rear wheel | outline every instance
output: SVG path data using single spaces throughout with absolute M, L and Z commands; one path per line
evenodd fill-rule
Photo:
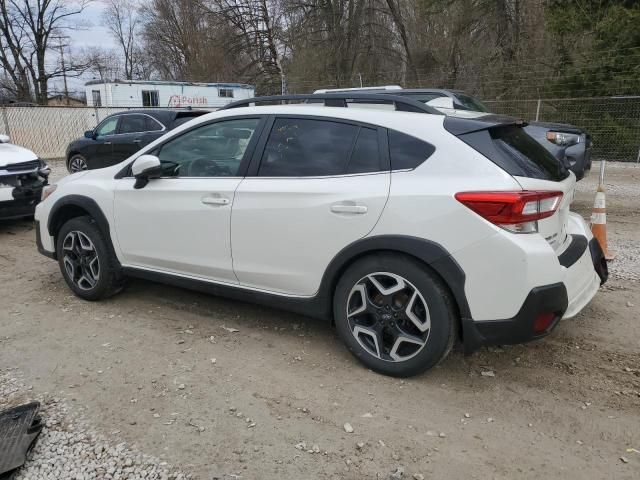
M 81 171 L 88 170 L 88 165 L 87 161 L 85 157 L 79 154 L 74 154 L 76 155 L 71 156 L 67 164 L 68 171 L 71 173 L 75 173 Z
M 334 299 L 334 316 L 338 333 L 351 352 L 366 366 L 379 373 L 402 377 L 418 374 L 434 366 L 448 354 L 454 342 L 456 320 L 449 293 L 439 278 L 424 265 L 409 257 L 388 253 L 383 253 L 358 260 L 347 270 L 338 283 Z
M 107 241 L 98 227 L 90 217 L 76 217 L 66 222 L 62 227 L 57 235 L 56 250 L 60 268 L 66 283 L 77 296 L 87 300 L 98 300 L 112 295 L 121 289 L 122 280 L 116 260 L 108 247 Z

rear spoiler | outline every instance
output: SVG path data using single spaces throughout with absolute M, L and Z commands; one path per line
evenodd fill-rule
M 507 116 L 493 114 L 475 118 L 464 118 L 449 116 L 444 120 L 444 128 L 452 134 L 457 136 L 501 126 L 510 126 L 523 127 L 528 124 L 521 119 Z

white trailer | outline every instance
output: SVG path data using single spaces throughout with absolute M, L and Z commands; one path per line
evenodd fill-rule
M 237 83 L 206 83 L 162 81 L 117 80 L 108 82 L 98 81 L 91 81 L 85 84 L 87 105 L 94 107 L 199 107 L 219 108 L 234 101 L 249 98 L 255 96 L 255 86 Z

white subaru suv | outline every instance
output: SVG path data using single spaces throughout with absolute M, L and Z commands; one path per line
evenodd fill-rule
M 447 355 L 457 338 L 469 353 L 483 345 L 525 342 L 548 334 L 560 319 L 576 315 L 593 297 L 608 275 L 602 252 L 581 216 L 570 212 L 576 178 L 522 130 L 522 121 L 489 115 L 478 119 L 448 118 L 416 100 L 388 95 L 359 93 L 258 98 L 240 102 L 182 125 L 114 167 L 76 173 L 47 188 L 36 212 L 38 251 L 58 261 L 64 279 L 76 295 L 88 300 L 102 299 L 121 290 L 125 277 L 138 277 L 287 309 L 332 322 L 349 350 L 369 368 L 387 375 L 409 376 L 431 368 Z M 308 103 L 267 105 L 274 100 Z M 395 109 L 374 107 L 389 102 Z

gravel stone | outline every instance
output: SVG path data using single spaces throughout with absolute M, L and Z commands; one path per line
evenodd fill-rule
M 183 473 L 154 457 L 140 453 L 123 442 L 115 446 L 78 416 L 73 415 L 65 402 L 45 394 L 40 396 L 29 391 L 10 371 L 0 370 L 0 411 L 32 400 L 41 402 L 40 414 L 46 423 L 25 463 L 16 473 L 14 480 L 51 480 L 68 479 L 87 480 L 94 479 L 161 480 L 190 479 L 191 475 Z

